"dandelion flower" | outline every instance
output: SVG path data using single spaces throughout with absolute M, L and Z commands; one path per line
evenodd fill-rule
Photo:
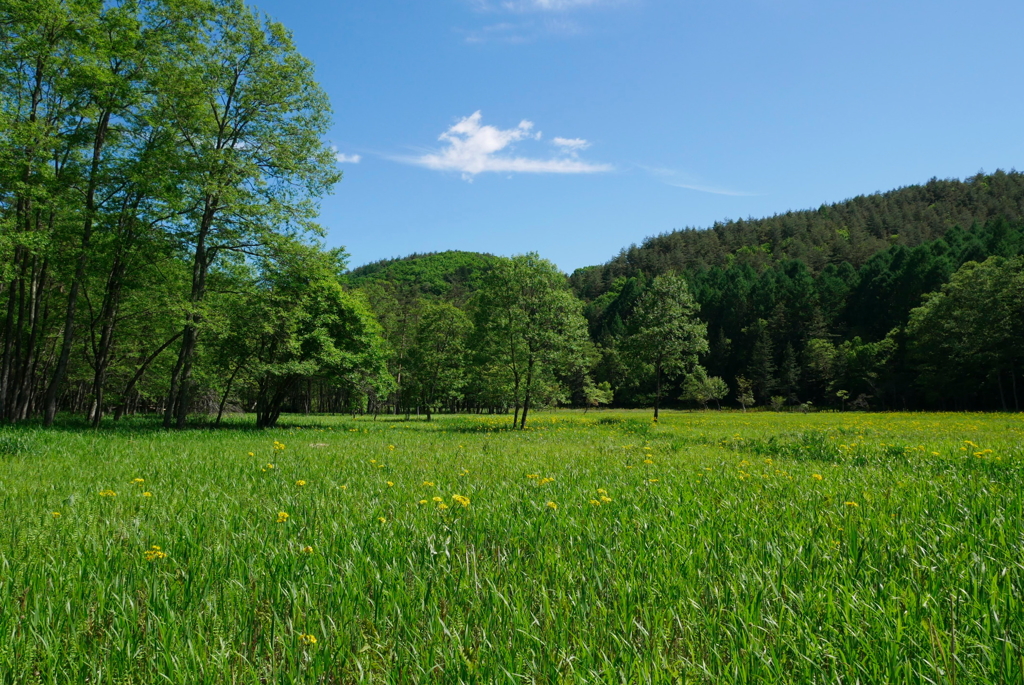
M 131 481 L 135 484 L 136 484 L 140 485 L 144 483 L 144 479 L 142 478 L 136 478 Z
M 428 500 L 424 499 L 423 499 L 419 501 L 420 506 L 421 505 L 424 505 L 428 503 Z
M 812 478 L 819 481 L 823 480 L 823 476 L 820 474 L 815 474 L 812 474 Z
M 645 459 L 644 462 L 646 464 L 652 464 L 655 462 L 651 459 Z
M 248 456 L 252 457 L 256 455 L 252 452 L 248 452 Z
M 277 518 L 277 523 L 286 523 L 289 517 L 289 514 L 285 512 L 279 512 Z
M 659 482 L 659 479 L 649 479 L 648 482 L 651 483 L 655 483 Z
M 61 513 L 57 511 L 53 511 L 52 514 L 53 518 L 59 518 L 61 515 Z
M 852 501 L 848 501 L 844 503 L 847 507 L 855 508 L 859 507 L 859 503 Z
M 378 521 L 383 524 L 384 523 L 388 522 L 387 521 L 386 517 L 380 516 L 382 517 L 378 517 Z
M 300 634 L 299 638 L 301 643 L 304 645 L 313 645 L 317 643 L 317 639 L 313 635 L 307 634 Z
M 422 485 L 428 487 L 432 487 L 436 484 L 433 482 L 427 481 L 424 481 Z
M 296 483 L 297 486 L 304 486 L 307 484 L 305 480 L 297 480 Z
M 605 495 L 600 496 L 600 501 L 603 503 L 608 503 L 612 502 L 612 498 L 609 497 Z
M 546 506 L 554 510 L 557 510 L 558 506 L 555 502 L 551 501 L 547 502 Z
M 306 554 L 311 554 L 315 551 L 314 550 L 312 546 L 306 546 L 302 548 L 302 552 Z
M 432 498 L 434 502 L 438 503 L 443 502 L 443 498 L 439 497 L 440 496 L 436 496 Z
M 146 491 L 142 493 L 143 498 L 144 497 L 152 497 L 152 492 Z
M 388 487 L 393 487 L 394 485 L 395 484 L 391 481 L 387 481 L 386 483 Z
M 150 549 L 144 552 L 144 556 L 147 561 L 154 561 L 165 558 L 169 555 L 162 551 L 160 546 L 153 545 Z
M 437 508 L 440 510 L 445 510 L 449 507 L 446 503 L 442 502 L 437 504 Z
M 470 503 L 469 498 L 461 495 L 456 494 L 451 497 L 456 502 L 460 504 L 464 507 L 468 507 Z
M 115 497 L 117 493 L 113 491 L 108 489 L 109 490 L 104 490 L 99 492 L 100 497 Z
M 590 499 L 589 502 L 591 505 L 595 505 L 599 506 L 601 503 L 601 502 L 595 499 Z

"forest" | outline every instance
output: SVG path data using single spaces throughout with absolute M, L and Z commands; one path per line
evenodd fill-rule
M 325 248 L 326 229 L 317 223 L 318 203 L 342 178 L 325 135 L 333 120 L 329 101 L 286 29 L 236 0 L 146 0 L 68 3 L 57 0 L 9 0 L 0 14 L 0 421 L 53 423 L 61 412 L 94 424 L 157 412 L 167 427 L 221 420 L 226 413 L 253 413 L 260 427 L 274 426 L 283 412 L 431 414 L 462 411 L 508 414 L 513 426 L 525 427 L 530 410 L 552 406 L 688 408 L 1019 410 L 1024 346 L 1024 175 L 1013 171 L 926 183 L 797 212 L 663 234 L 570 276 L 535 253 L 510 258 L 467 252 L 445 252 L 384 261 L 349 270 L 344 250 Z

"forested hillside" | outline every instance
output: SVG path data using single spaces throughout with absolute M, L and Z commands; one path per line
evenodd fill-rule
M 1016 334 L 1024 310 L 1013 304 L 1015 258 L 1024 252 L 1024 174 L 999 172 L 962 181 L 949 179 L 858 198 L 812 210 L 667 234 L 628 249 L 605 265 L 579 269 L 569 278 L 588 322 L 590 374 L 567 387 L 563 399 L 578 404 L 612 402 L 621 406 L 648 406 L 662 396 L 670 406 L 708 406 L 709 402 L 780 407 L 891 408 L 1015 408 L 1021 403 L 1017 385 L 1024 355 Z M 387 261 L 354 270 L 352 282 L 367 292 L 393 349 L 392 371 L 400 375 L 423 302 L 442 298 L 471 313 L 480 307 L 473 275 L 483 274 L 498 259 L 470 253 L 442 253 Z M 635 309 L 657 276 L 681 274 L 697 307 L 696 316 L 706 327 L 707 349 L 700 353 L 698 365 L 665 379 L 668 387 L 661 393 L 653 376 L 639 372 L 629 342 L 654 322 L 641 325 Z M 967 343 L 974 334 L 948 326 L 944 346 L 929 338 L 921 323 L 938 315 L 915 310 L 950 282 L 961 267 L 976 274 L 1002 273 L 1004 285 L 994 289 L 986 333 L 989 351 L 977 354 Z M 971 283 L 960 278 L 956 297 L 964 296 Z M 477 403 L 467 385 L 462 396 L 468 407 Z M 972 264 L 996 258 L 974 272 Z
M 462 301 L 480 288 L 483 274 L 497 262 L 497 258 L 488 254 L 460 251 L 446 251 L 438 253 L 414 254 L 396 259 L 383 260 L 358 267 L 348 272 L 348 281 L 356 287 L 372 283 L 389 283 L 403 289 L 411 289 L 423 295 L 439 296 Z
M 784 259 L 798 259 L 814 274 L 831 264 L 849 263 L 857 269 L 874 254 L 892 245 L 912 247 L 939 237 L 955 225 L 965 228 L 999 217 L 1014 219 L 1024 216 L 1024 173 L 998 171 L 992 175 L 979 174 L 963 181 L 933 179 L 925 184 L 855 198 L 810 210 L 792 211 L 766 218 L 721 222 L 708 229 L 689 228 L 649 238 L 640 246 L 631 246 L 604 265 L 579 269 L 571 276 L 574 289 L 583 299 L 593 299 L 610 289 L 617 278 L 642 273 L 653 275 L 670 271 L 697 270 L 740 262 L 758 269 Z

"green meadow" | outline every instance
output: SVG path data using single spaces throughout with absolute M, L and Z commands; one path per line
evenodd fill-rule
M 144 419 L 124 419 L 115 429 L 0 427 L 0 683 L 1023 683 L 1024 667 L 1024 415 L 668 412 L 655 424 L 646 412 L 557 412 L 532 414 L 526 431 L 509 431 L 510 417 L 435 417 L 434 421 L 286 415 L 278 429 L 258 432 L 240 420 L 219 429 L 166 432 Z

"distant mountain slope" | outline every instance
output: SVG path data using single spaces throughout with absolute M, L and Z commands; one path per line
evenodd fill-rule
M 372 282 L 388 282 L 398 287 L 416 290 L 421 294 L 442 297 L 449 297 L 459 292 L 470 293 L 477 289 L 482 275 L 491 268 L 496 258 L 491 254 L 462 251 L 446 251 L 436 253 L 414 254 L 402 258 L 383 260 L 355 268 L 348 273 L 349 282 L 357 286 Z
M 757 269 L 785 259 L 799 259 L 815 274 L 829 264 L 849 263 L 857 269 L 878 252 L 894 245 L 915 246 L 938 238 L 954 226 L 969 227 L 1000 216 L 1013 220 L 1024 216 L 1024 173 L 999 171 L 990 175 L 979 174 L 963 181 L 933 179 L 923 185 L 914 185 L 882 193 L 860 196 L 813 210 L 792 211 L 766 218 L 723 222 L 703 230 L 689 228 L 649 238 L 640 246 L 633 245 L 605 264 L 579 269 L 570 277 L 574 288 L 581 297 L 589 301 L 608 291 L 617 278 L 644 274 L 651 276 L 670 271 L 690 271 L 745 262 Z

